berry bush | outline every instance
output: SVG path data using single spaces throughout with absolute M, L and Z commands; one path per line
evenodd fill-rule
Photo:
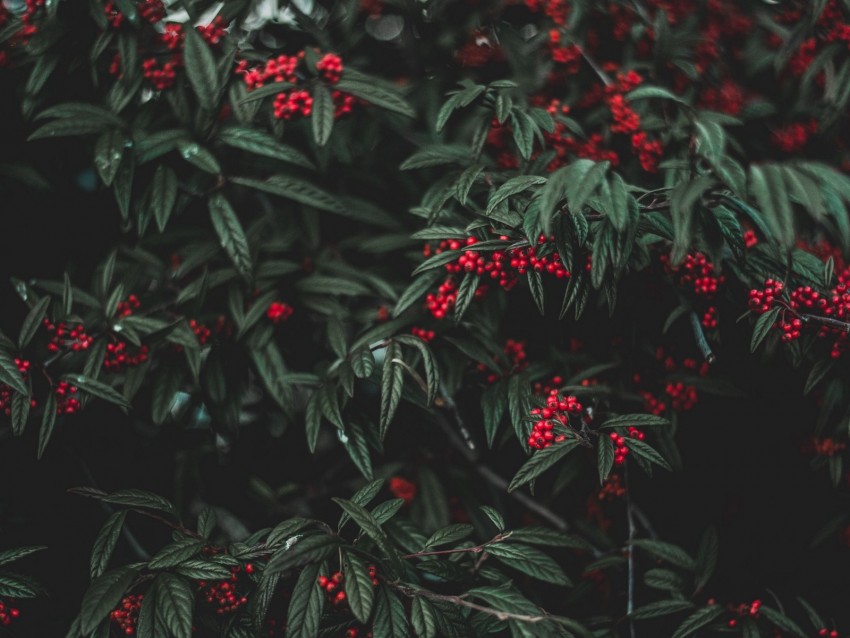
M 843 637 L 850 636 L 850 471 L 845 466 L 850 427 L 850 0 L 86 0 L 5 0 L 0 6 L 0 188 L 4 211 L 0 245 L 0 485 L 0 636 L 90 638 L 386 638 Z

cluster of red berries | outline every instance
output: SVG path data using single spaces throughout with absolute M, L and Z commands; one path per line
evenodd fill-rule
M 56 324 L 52 323 L 49 319 L 45 318 L 43 324 L 51 337 L 47 347 L 50 352 L 55 353 L 65 350 L 69 350 L 75 352 L 88 349 L 93 342 L 93 338 L 85 333 L 84 325 L 80 324 L 70 327 L 63 322 Z
M 692 409 L 698 404 L 698 396 L 695 386 L 687 385 L 682 382 L 670 382 L 665 387 L 665 391 L 669 396 L 672 409 L 677 412 L 687 411 Z
M 200 345 L 205 345 L 209 340 L 212 334 L 209 328 L 196 320 L 192 319 L 189 323 L 190 328 L 195 335 Z
M 434 330 L 430 330 L 414 326 L 411 329 L 411 333 L 423 341 L 427 343 L 431 342 L 435 338 L 436 334 Z
M 143 77 L 157 90 L 161 91 L 173 87 L 176 79 L 176 74 L 177 64 L 174 60 L 161 63 L 155 58 L 149 58 L 144 60 L 142 65 Z
M 290 120 L 298 116 L 309 117 L 312 112 L 313 99 L 309 92 L 305 90 L 294 90 L 288 93 L 282 92 L 275 97 L 274 104 L 274 110 L 275 116 L 279 119 Z
M 135 294 L 130 294 L 127 299 L 118 303 L 117 308 L 117 315 L 122 318 L 133 315 L 135 310 L 138 310 L 141 306 L 141 302 Z
M 117 624 L 122 632 L 126 635 L 130 636 L 136 634 L 136 628 L 144 594 L 132 594 L 122 598 L 117 608 L 110 613 L 110 618 L 112 622 Z
M 336 84 L 341 78 L 343 67 L 341 57 L 331 53 L 327 53 L 316 63 L 316 67 L 324 79 L 331 84 Z
M 272 323 L 277 324 L 286 320 L 291 317 L 295 310 L 289 305 L 285 303 L 276 301 L 270 304 L 266 312 L 266 316 Z
M 830 630 L 827 628 L 821 628 L 818 632 L 818 637 L 831 638 L 839 638 L 839 632 L 836 630 Z
M 727 79 L 723 81 L 719 87 L 707 86 L 702 92 L 700 96 L 700 105 L 707 109 L 724 113 L 735 116 L 739 114 L 743 108 L 745 102 L 743 92 L 740 86 L 732 80 Z
M 174 86 L 177 70 L 183 65 L 182 52 L 185 40 L 183 25 L 175 23 L 165 24 L 164 30 L 158 36 L 159 40 L 171 53 L 169 58 L 163 61 L 155 57 L 145 58 L 142 63 L 143 76 L 157 90 L 166 90 Z M 221 16 L 217 16 L 213 21 L 206 25 L 201 25 L 195 28 L 205 41 L 212 46 L 218 45 L 225 36 L 228 24 Z
M 521 340 L 508 339 L 503 348 L 503 352 L 508 363 L 505 374 L 498 374 L 491 371 L 485 363 L 478 363 L 476 367 L 479 372 L 487 375 L 486 378 L 487 383 L 494 384 L 502 378 L 523 370 L 527 368 L 529 364 L 525 350 L 526 342 Z
M 725 279 L 724 276 L 716 274 L 714 265 L 702 252 L 698 251 L 687 255 L 683 262 L 677 268 L 671 265 L 669 255 L 662 254 L 660 258 L 667 272 L 676 276 L 678 285 L 690 291 L 696 296 L 709 303 L 702 317 L 702 324 L 709 329 L 717 326 L 717 309 L 712 303 Z
M 25 5 L 25 9 L 23 13 L 20 17 L 22 26 L 18 34 L 24 41 L 35 34 L 38 30 L 36 23 L 39 14 L 46 5 L 46 0 L 26 0 Z
M 573 42 L 568 42 L 564 43 L 562 40 L 562 33 L 560 29 L 551 29 L 549 32 L 549 39 L 548 43 L 550 56 L 554 62 L 563 66 L 563 71 L 568 74 L 572 75 L 578 72 L 580 67 L 580 62 L 582 58 L 581 48 Z
M 739 617 L 746 618 L 744 617 L 758 618 L 761 605 L 762 604 L 760 600 L 755 600 L 750 603 L 742 603 L 731 609 L 732 613 L 736 613 Z M 734 618 L 728 620 L 727 625 L 731 628 L 735 628 L 738 624 L 738 620 Z
M 128 344 L 123 341 L 117 341 L 107 344 L 106 348 L 106 352 L 103 363 L 103 367 L 112 372 L 119 372 L 129 367 L 134 367 L 140 365 L 149 359 L 149 346 L 145 345 L 139 346 L 134 353 L 130 352 Z
M 663 147 L 660 141 L 649 139 L 645 131 L 640 130 L 641 118 L 632 108 L 625 99 L 624 94 L 638 87 L 643 81 L 643 77 L 633 70 L 623 73 L 618 73 L 615 81 L 605 88 L 606 102 L 611 113 L 613 121 L 610 127 L 610 132 L 630 135 L 633 152 L 637 154 L 642 167 L 646 172 L 655 173 L 663 151 Z
M 811 454 L 819 456 L 831 457 L 847 448 L 847 444 L 828 437 L 823 438 L 813 438 L 805 442 L 801 446 L 801 452 L 804 454 Z
M 54 390 L 57 400 L 56 412 L 60 415 L 69 415 L 78 412 L 81 408 L 81 403 L 77 397 L 78 393 L 78 388 L 65 381 L 60 381 Z
M 412 503 L 416 496 L 417 492 L 417 485 L 402 477 L 395 476 L 390 479 L 388 484 L 389 490 L 395 497 L 403 499 L 406 505 Z
M 809 141 L 810 136 L 818 131 L 818 126 L 817 121 L 813 120 L 807 123 L 793 123 L 773 131 L 771 137 L 772 144 L 784 152 L 790 154 L 797 153 L 803 149 Z
M 0 598 L 0 625 L 5 626 L 9 626 L 13 620 L 17 619 L 20 615 L 20 610 L 12 606 L 12 601 L 5 601 Z
M 609 435 L 615 447 L 615 452 L 614 461 L 615 465 L 623 465 L 629 452 L 626 442 L 626 438 L 616 432 L 613 432 Z M 644 440 L 645 434 L 632 426 L 628 426 L 627 435 L 631 439 Z
M 197 30 L 207 43 L 211 45 L 218 45 L 227 34 L 228 22 L 221 16 L 216 16 L 209 24 L 198 26 Z
M 822 293 L 809 286 L 801 286 L 793 290 L 787 297 L 783 294 L 785 287 L 781 281 L 767 278 L 762 289 L 749 290 L 749 308 L 757 314 L 763 314 L 778 306 L 786 309 L 778 316 L 775 326 L 782 331 L 781 340 L 787 343 L 800 338 L 804 324 L 801 313 L 814 314 L 845 321 L 850 317 L 850 269 L 844 268 L 838 275 L 838 284 L 828 293 Z M 818 328 L 818 337 L 832 336 L 834 340 L 831 349 L 831 358 L 839 358 L 848 347 L 848 333 L 840 328 L 823 325 Z
M 251 67 L 247 60 L 240 60 L 237 64 L 235 72 L 242 76 L 249 90 L 264 86 L 268 83 L 286 83 L 290 85 L 298 85 L 308 72 L 299 70 L 306 58 L 305 52 L 301 51 L 292 56 L 282 55 L 268 60 L 262 65 Z M 309 117 L 312 113 L 313 98 L 309 91 L 302 88 L 294 88 L 289 91 L 282 91 L 275 96 L 274 105 L 274 114 L 278 119 L 291 120 L 300 117 Z M 332 85 L 338 83 L 343 73 L 342 59 L 336 54 L 326 53 L 316 63 L 316 69 L 324 80 Z M 352 95 L 335 90 L 331 94 L 335 109 L 334 114 L 336 118 L 351 112 L 356 101 Z
M 429 294 L 426 298 L 426 306 L 435 318 L 443 319 L 457 301 L 457 284 L 453 276 L 465 273 L 472 273 L 495 280 L 505 290 L 509 290 L 516 284 L 518 277 L 532 270 L 549 274 L 559 279 L 568 278 L 570 273 L 562 262 L 558 253 L 550 249 L 555 239 L 541 234 L 537 246 L 523 247 L 493 251 L 488 254 L 470 248 L 481 241 L 471 235 L 464 240 L 452 239 L 442 241 L 435 247 L 427 243 L 422 251 L 425 257 L 440 254 L 447 250 L 461 252 L 457 259 L 445 264 L 444 268 L 450 275 L 441 285 L 436 294 Z M 479 297 L 486 294 L 487 286 L 480 284 L 475 294 Z M 509 236 L 501 235 L 498 239 L 505 242 L 510 242 Z
M 165 16 L 165 6 L 161 0 L 141 0 L 136 3 L 137 11 L 142 18 L 151 24 L 155 24 L 161 21 Z M 123 24 L 125 17 L 120 11 L 113 0 L 111 0 L 104 5 L 104 12 L 111 27 L 118 28 Z
M 201 591 L 202 598 L 215 607 L 216 614 L 222 615 L 235 612 L 249 601 L 246 597 L 238 594 L 237 589 L 238 574 L 242 571 L 242 566 L 233 566 L 231 570 L 231 576 L 229 580 L 214 582 L 210 582 L 203 580 L 198 580 L 198 587 Z M 250 563 L 246 568 L 247 573 L 253 573 L 253 567 Z
M 542 396 L 546 396 L 552 393 L 553 390 L 557 391 L 562 386 L 564 382 L 563 378 L 560 376 L 554 376 L 547 382 L 535 382 L 533 385 L 533 391 L 535 395 Z
M 621 480 L 620 475 L 616 473 L 612 473 L 607 477 L 597 495 L 597 500 L 603 500 L 612 501 L 622 497 L 626 494 L 626 489 Z
M 336 606 L 342 606 L 347 604 L 347 595 L 344 589 L 344 576 L 342 572 L 337 572 L 329 577 L 324 575 L 319 576 L 317 580 L 318 586 L 324 590 L 329 601 Z M 377 567 L 369 565 L 368 572 L 372 582 L 373 587 L 377 587 L 379 583 L 377 577 Z
M 352 627 L 347 629 L 344 635 L 344 638 L 360 638 L 361 634 L 359 628 Z M 373 638 L 373 632 L 369 631 L 363 634 L 363 638 Z
M 570 415 L 576 415 L 581 414 L 583 407 L 576 397 L 571 395 L 567 396 L 560 395 L 557 390 L 551 390 L 546 400 L 546 407 L 532 409 L 531 414 L 539 418 L 534 424 L 527 441 L 530 448 L 540 450 L 565 440 L 566 436 L 560 432 L 556 432 L 556 428 L 568 427 Z

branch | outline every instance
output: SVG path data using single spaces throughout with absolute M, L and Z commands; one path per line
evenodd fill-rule
M 459 596 L 438 594 L 428 590 L 390 583 L 394 587 L 410 598 L 417 596 L 460 606 L 493 616 L 500 620 L 514 620 L 531 623 L 538 623 L 546 621 L 557 622 L 566 622 L 573 626 L 573 621 L 546 614 L 537 615 L 519 614 L 505 611 L 477 604 L 466 599 L 464 594 Z
M 798 315 L 799 317 L 804 323 L 814 322 L 836 328 L 845 332 L 850 332 L 850 323 L 845 322 L 827 317 L 803 313 Z
M 707 363 L 712 364 L 716 361 L 716 357 L 712 351 L 705 336 L 700 320 L 696 312 L 692 311 L 690 313 L 690 322 L 699 348 Z
M 635 638 L 636 634 L 633 620 L 631 616 L 634 610 L 635 573 L 634 560 L 634 549 L 632 545 L 636 530 L 633 515 L 633 508 L 629 478 L 628 465 L 626 464 L 624 471 L 624 476 L 626 492 L 628 532 L 628 566 L 627 615 L 629 618 L 630 638 Z
M 482 553 L 489 546 L 503 541 L 511 536 L 511 532 L 507 532 L 503 534 L 499 534 L 488 541 L 473 547 L 419 552 L 401 556 L 405 559 L 429 556 L 448 555 L 460 553 Z

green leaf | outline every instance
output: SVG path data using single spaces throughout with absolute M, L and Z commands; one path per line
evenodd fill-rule
M 62 378 L 85 392 L 93 396 L 122 407 L 127 410 L 130 406 L 122 394 L 110 386 L 104 383 L 91 378 L 76 374 L 70 374 L 62 376 Z
M 696 556 L 694 572 L 695 572 L 695 586 L 698 591 L 703 589 L 709 581 L 714 573 L 717 563 L 719 551 L 719 542 L 717 533 L 714 528 L 709 528 L 703 535 Z
M 375 614 L 373 622 L 373 634 L 382 638 L 408 638 L 410 634 L 404 607 L 400 599 L 386 587 L 381 587 L 377 595 Z
M 24 546 L 6 550 L 0 552 L 0 565 L 8 564 L 37 552 L 47 549 L 47 546 Z
M 754 195 L 772 235 L 779 240 L 781 246 L 789 250 L 794 245 L 794 232 L 793 215 L 781 172 L 781 167 L 766 164 L 750 166 L 749 175 L 750 192 Z
M 342 550 L 342 569 L 344 577 L 344 586 L 350 608 L 357 619 L 364 624 L 368 622 L 374 600 L 374 587 L 366 564 L 355 554 L 349 550 Z
M 454 318 L 456 322 L 460 321 L 474 298 L 479 284 L 479 275 L 469 272 L 464 275 L 459 287 L 454 308 Z
M 225 145 L 252 153 L 261 156 L 276 159 L 309 169 L 315 168 L 312 162 L 302 152 L 295 148 L 281 143 L 269 134 L 254 129 L 232 126 L 221 129 L 218 133 L 217 139 Z
M 94 163 L 99 175 L 106 186 L 111 186 L 122 160 L 125 148 L 129 141 L 122 131 L 115 129 L 111 129 L 101 133 L 96 143 Z
M 364 379 L 370 377 L 375 365 L 375 359 L 370 347 L 364 347 L 351 354 L 350 361 L 355 374 L 359 379 Z
M 541 315 L 544 315 L 544 296 L 542 278 L 541 274 L 537 270 L 531 269 L 527 271 L 527 276 L 530 290 L 536 306 Z
M 492 448 L 500 424 L 503 416 L 507 408 L 508 401 L 505 384 L 502 382 L 498 382 L 487 387 L 482 394 L 482 398 L 481 403 L 483 415 L 485 432 L 488 448 Z
M 647 85 L 643 85 L 631 91 L 625 96 L 628 101 L 632 101 L 646 99 L 665 99 L 674 101 L 683 104 L 687 104 L 684 100 L 667 89 L 660 87 Z
M 92 579 L 99 577 L 105 571 L 118 540 L 126 518 L 127 512 L 126 510 L 111 514 L 96 537 L 90 560 L 90 575 Z
M 197 556 L 204 544 L 203 542 L 196 539 L 186 538 L 171 543 L 163 548 L 152 557 L 148 564 L 148 569 L 165 569 L 177 566 L 184 562 Z
M 543 184 L 547 181 L 545 177 L 528 175 L 515 177 L 508 180 L 492 194 L 489 200 L 487 208 L 487 214 L 491 213 L 497 206 L 510 197 L 537 185 Z
M 403 573 L 403 566 L 398 552 L 390 545 L 388 537 L 372 514 L 359 504 L 340 498 L 333 498 L 332 500 L 343 509 L 346 514 L 376 543 L 378 547 L 392 563 L 398 573 Z
M 189 82 L 202 108 L 210 111 L 214 110 L 218 103 L 219 83 L 215 59 L 209 47 L 197 31 L 193 27 L 185 30 L 185 41 L 183 56 Z
M 711 606 L 703 607 L 692 614 L 681 623 L 673 634 L 672 638 L 686 638 L 693 635 L 699 630 L 713 622 L 725 613 L 725 609 L 719 605 L 713 605 Z
M 558 204 L 566 197 L 567 187 L 569 183 L 572 164 L 558 169 L 550 175 L 548 180 L 543 188 L 541 192 L 540 217 L 540 222 L 545 233 L 549 234 L 551 230 L 551 222 Z
M 558 585 L 570 586 L 571 582 L 558 564 L 550 557 L 534 547 L 512 543 L 499 543 L 488 545 L 486 551 L 506 565 L 520 572 L 539 580 Z
M 436 638 L 437 634 L 437 618 L 436 613 L 431 603 L 422 597 L 417 596 L 411 601 L 410 618 L 414 631 L 419 638 Z
M 750 346 L 751 352 L 755 352 L 772 328 L 776 321 L 781 309 L 780 307 L 776 307 L 759 316 L 754 326 Z
M 28 396 L 29 391 L 22 374 L 15 363 L 13 357 L 6 351 L 0 350 L 0 383 L 4 383 L 20 394 Z
M 81 627 L 84 634 L 91 634 L 116 606 L 136 577 L 137 568 L 126 566 L 105 573 L 94 580 L 84 595 L 81 606 Z
M 605 436 L 599 436 L 596 443 L 597 453 L 597 463 L 600 480 L 601 485 L 609 475 L 613 466 L 615 454 L 613 444 L 609 437 Z
M 25 395 L 21 394 L 13 394 L 12 399 L 11 413 L 12 419 L 12 431 L 15 436 L 19 436 L 24 432 L 28 419 L 31 406 L 31 398 L 29 394 Z
M 667 419 L 663 417 L 642 413 L 628 414 L 615 416 L 605 420 L 597 429 L 604 429 L 618 427 L 625 427 L 629 426 L 636 427 L 670 426 L 671 422 Z
M 402 360 L 401 348 L 395 341 L 391 341 L 385 351 L 382 375 L 381 392 L 380 435 L 383 439 L 400 401 L 404 382 L 403 367 L 397 362 Z
M 562 442 L 554 444 L 542 450 L 535 451 L 532 455 L 519 470 L 512 480 L 507 490 L 511 492 L 523 485 L 532 481 L 563 458 L 577 447 L 580 442 L 576 439 L 568 439 Z
M 251 349 L 250 352 L 260 379 L 270 396 L 286 414 L 290 411 L 294 395 L 292 388 L 286 381 L 287 370 L 280 352 L 275 342 L 271 340 L 262 348 Z
M 411 335 L 401 335 L 394 338 L 395 341 L 415 348 L 419 351 L 422 357 L 427 386 L 427 394 L 426 401 L 427 405 L 431 405 L 435 400 L 440 388 L 440 373 L 435 356 L 428 345 L 420 339 Z
M 318 636 L 325 596 L 317 584 L 317 580 L 321 568 L 321 564 L 310 564 L 303 568 L 292 590 L 287 616 L 287 638 L 314 638 Z
M 370 82 L 367 75 L 357 74 L 363 78 L 353 79 L 348 70 L 335 86 L 336 89 L 345 93 L 349 93 L 373 105 L 410 117 L 415 117 L 415 111 L 398 92 L 389 88 L 382 82 Z
M 675 545 L 661 541 L 645 539 L 638 539 L 631 542 L 633 546 L 641 548 L 656 557 L 666 561 L 678 567 L 691 571 L 695 569 L 695 561 L 683 550 Z
M 589 199 L 604 181 L 605 174 L 610 166 L 610 162 L 606 161 L 598 163 L 583 158 L 570 164 L 569 179 L 567 186 L 567 198 L 571 212 L 576 215 L 582 214 L 582 209 Z
M 57 401 L 55 393 L 50 393 L 46 399 L 39 431 L 39 438 L 37 454 L 37 458 L 40 460 L 51 437 L 57 416 L 56 405 Z
M 319 146 L 324 146 L 329 139 L 333 129 L 335 119 L 334 115 L 335 109 L 332 97 L 330 91 L 324 83 L 316 83 L 313 87 L 313 99 L 311 116 L 313 136 L 316 142 Z
M 673 470 L 668 462 L 659 452 L 643 441 L 634 438 L 626 437 L 625 442 L 628 448 L 638 457 L 671 471 Z
M 152 210 L 159 231 L 163 232 L 168 222 L 177 200 L 177 177 L 173 170 L 162 163 L 157 168 L 151 185 L 149 206 Z
M 167 629 L 174 638 L 188 638 L 192 635 L 193 625 L 194 590 L 185 579 L 169 573 L 164 573 L 157 576 L 158 598 L 157 611 Z
M 694 605 L 691 602 L 683 600 L 663 600 L 647 604 L 634 610 L 630 617 L 636 619 L 646 619 L 669 615 L 692 609 Z
M 471 535 L 474 530 L 474 526 L 460 522 L 459 524 L 453 524 L 435 531 L 428 539 L 423 547 L 427 549 L 443 545 L 451 544 L 464 539 Z
M 247 280 L 251 280 L 253 269 L 251 255 L 247 237 L 237 216 L 231 205 L 223 195 L 217 193 L 209 198 L 209 209 L 212 223 L 221 244 L 239 273 Z
M 295 177 L 284 175 L 276 175 L 263 180 L 257 180 L 248 178 L 232 177 L 229 182 L 246 186 L 258 190 L 283 197 L 324 211 L 339 213 L 345 212 L 342 203 L 337 199 L 325 191 L 306 181 Z
M 25 599 L 37 597 L 41 593 L 38 587 L 34 582 L 27 578 L 6 572 L 0 572 L 0 596 L 17 599 Z
M 769 621 L 777 627 L 785 632 L 789 632 L 799 638 L 806 638 L 807 634 L 792 620 L 783 613 L 771 607 L 762 605 L 758 611 Z
M 173 504 L 165 498 L 153 493 L 136 489 L 128 489 L 106 494 L 99 495 L 99 500 L 114 504 L 122 505 L 133 508 L 141 508 L 150 509 L 165 513 L 176 518 L 176 510 Z

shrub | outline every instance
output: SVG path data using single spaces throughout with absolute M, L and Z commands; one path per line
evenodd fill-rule
M 0 170 L 9 226 L 4 239 L 11 279 L 0 335 L 0 402 L 4 485 L 0 593 L 0 631 L 12 635 L 232 637 L 573 636 L 839 636 L 847 564 L 847 357 L 850 307 L 848 133 L 850 5 L 839 0 L 792 2 L 532 0 L 497 2 L 113 0 L 82 3 L 28 0 L 0 6 L 0 62 L 5 116 Z

